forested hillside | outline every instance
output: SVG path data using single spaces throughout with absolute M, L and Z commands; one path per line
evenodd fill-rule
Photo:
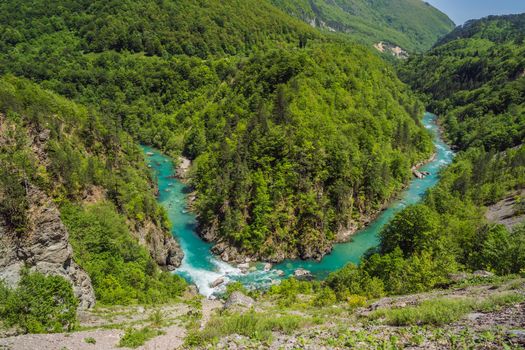
M 486 270 L 502 275 L 523 273 L 525 266 L 525 228 L 524 224 L 525 152 L 523 145 L 525 134 L 525 75 L 524 44 L 520 37 L 523 30 L 506 30 L 522 23 L 525 15 L 511 17 L 493 17 L 476 22 L 470 22 L 450 36 L 461 38 L 446 40 L 425 54 L 409 59 L 402 68 L 401 76 L 428 99 L 429 108 L 440 116 L 444 133 L 459 151 L 455 161 L 441 175 L 440 183 L 428 193 L 422 203 L 405 209 L 382 230 L 380 247 L 363 260 L 359 267 L 349 266 L 331 276 L 326 283 L 336 291 L 367 294 L 371 285 L 383 287 L 386 292 L 395 294 L 419 291 L 449 283 L 452 272 Z M 518 217 L 517 223 L 504 225 L 486 220 L 487 207 L 503 199 L 510 203 L 506 215 Z M 357 279 L 365 282 L 356 285 L 351 282 Z
M 328 252 L 337 235 L 345 231 L 353 232 L 378 211 L 409 179 L 411 166 L 431 154 L 430 138 L 419 123 L 422 107 L 386 64 L 365 49 L 344 39 L 328 37 L 267 3 L 258 1 L 164 2 L 129 1 L 100 2 L 82 1 L 54 2 L 34 1 L 30 3 L 11 0 L 1 4 L 3 34 L 0 55 L 1 71 L 33 79 L 43 86 L 95 109 L 140 142 L 158 147 L 172 155 L 182 154 L 195 161 L 191 181 L 198 194 L 196 209 L 203 237 L 222 243 L 215 248 L 220 253 L 232 248 L 230 256 L 248 255 L 275 260 L 296 256 L 318 258 Z
M 411 58 L 401 71 L 401 77 L 415 88 L 429 97 L 429 108 L 442 117 L 447 135 L 452 143 L 462 150 L 472 147 L 482 147 L 486 150 L 502 151 L 510 147 L 522 144 L 525 137 L 525 100 L 524 96 L 525 84 L 525 44 L 523 40 L 525 29 L 525 14 L 515 16 L 491 17 L 478 21 L 469 22 L 449 35 L 443 44 L 438 45 L 426 54 Z
M 401 47 L 411 52 L 421 52 L 431 47 L 439 38 L 448 33 L 454 28 L 454 23 L 444 14 L 426 2 L 419 0 L 338 0 L 334 1 L 314 0 L 271 0 L 276 6 L 314 26 L 331 31 L 344 33 L 371 46 L 373 44 L 380 42 L 387 42 Z
M 0 78 L 0 213 L 1 247 L 3 254 L 0 265 L 4 269 L 20 264 L 31 270 L 53 274 L 60 272 L 53 269 L 55 251 L 70 244 L 73 248 L 73 260 L 90 275 L 97 301 L 107 304 L 145 303 L 169 300 L 179 294 L 185 285 L 181 278 L 159 270 L 155 263 L 172 269 L 180 264 L 181 257 L 176 242 L 170 237 L 165 213 L 154 197 L 148 169 L 144 165 L 142 152 L 126 133 L 118 129 L 111 118 L 44 90 L 24 79 L 8 76 Z M 37 193 L 39 200 L 52 202 L 40 214 L 33 193 Z M 53 205 L 59 206 L 61 217 L 53 217 Z M 24 246 L 32 241 L 34 235 L 40 238 L 34 247 Z M 64 222 L 67 233 L 58 240 Z M 57 221 L 50 229 L 45 221 Z M 6 274 L 7 282 L 11 282 L 11 276 Z M 54 239 L 56 244 L 47 246 Z
M 358 47 L 339 48 L 335 45 L 316 45 L 311 48 L 293 52 L 278 50 L 252 56 L 234 71 L 231 77 L 208 99 L 185 105 L 178 116 L 188 116 L 185 122 L 190 131 L 185 145 L 185 154 L 196 160 L 192 180 L 199 194 L 197 205 L 205 237 L 227 243 L 216 249 L 219 254 L 226 250 L 231 259 L 236 257 L 227 247 L 233 245 L 248 255 L 279 261 L 286 257 L 318 258 L 328 252 L 337 234 L 360 226 L 360 222 L 380 209 L 410 178 L 410 166 L 430 155 L 432 147 L 428 134 L 421 128 L 420 117 L 423 112 L 420 104 L 398 80 L 392 70 L 366 50 Z

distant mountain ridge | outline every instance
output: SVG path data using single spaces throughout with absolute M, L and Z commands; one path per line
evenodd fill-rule
M 472 20 L 468 21 L 463 25 L 459 26 L 438 41 L 435 45 L 435 47 L 443 45 L 454 40 L 471 38 L 486 39 L 495 42 L 500 43 L 514 40 L 523 42 L 525 35 L 525 13 L 523 14 L 496 16 L 490 16 L 477 20 Z
M 423 51 L 431 47 L 437 39 L 451 31 L 454 27 L 453 21 L 446 15 L 427 3 L 420 0 L 271 0 L 275 5 L 290 14 L 301 19 L 313 26 L 323 28 L 335 32 L 345 33 L 367 44 L 374 44 L 382 41 L 397 45 L 408 51 Z

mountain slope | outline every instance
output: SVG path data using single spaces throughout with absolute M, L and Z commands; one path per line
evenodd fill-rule
M 422 112 L 421 105 L 397 79 L 391 68 L 364 48 L 347 40 L 327 36 L 265 2 L 246 1 L 174 2 L 125 1 L 101 2 L 76 1 L 48 3 L 34 0 L 31 5 L 15 0 L 1 4 L 4 30 L 12 36 L 4 36 L 0 57 L 2 70 L 36 80 L 45 87 L 92 107 L 134 136 L 135 140 L 158 147 L 173 155 L 182 154 L 195 161 L 192 181 L 198 192 L 196 209 L 204 236 L 220 244 L 215 251 L 230 259 L 241 259 L 243 255 L 276 260 L 297 256 L 318 258 L 327 253 L 339 233 L 346 231 L 352 233 L 378 211 L 410 178 L 410 166 L 429 155 L 431 147 L 430 139 L 419 121 Z M 147 38 L 159 38 L 159 46 L 150 51 Z
M 314 26 L 347 34 L 370 45 L 382 41 L 397 45 L 412 52 L 417 51 L 423 51 L 431 47 L 437 39 L 446 34 L 454 28 L 454 23 L 444 14 L 427 3 L 420 0 L 337 0 L 333 1 L 317 0 L 271 0 L 276 6 Z
M 1 243 L 0 276 L 11 286 L 16 285 L 24 269 L 66 277 L 73 285 L 83 307 L 94 306 L 93 288 L 98 301 L 106 304 L 161 301 L 173 298 L 186 284 L 178 277 L 159 270 L 156 263 L 166 269 L 174 269 L 179 265 L 182 258 L 179 246 L 170 235 L 164 211 L 156 203 L 150 178 L 140 150 L 125 133 L 116 129 L 111 119 L 45 90 L 24 79 L 8 76 L 0 78 L 0 220 Z
M 458 151 L 453 163 L 441 173 L 440 183 L 428 192 L 424 201 L 401 212 L 381 233 L 381 245 L 377 255 L 366 259 L 361 266 L 371 275 L 388 281 L 396 275 L 386 270 L 398 259 L 416 261 L 430 256 L 433 262 L 441 261 L 443 266 L 469 271 L 488 270 L 503 275 L 522 272 L 525 265 L 525 227 L 523 223 L 523 209 L 525 181 L 525 46 L 521 38 L 521 30 L 514 30 L 516 23 L 522 23 L 524 15 L 509 17 L 493 17 L 469 23 L 427 53 L 410 58 L 401 69 L 401 77 L 428 98 L 428 108 L 438 114 L 445 134 Z M 498 204 L 503 198 L 507 207 L 504 219 L 487 214 L 487 208 Z
M 28 1 L 10 0 L 0 3 L 0 17 L 4 35 L 2 49 L 6 49 L 22 42 L 27 42 L 59 32 L 66 33 L 75 38 L 74 42 L 75 48 L 79 47 L 85 52 L 101 52 L 110 50 L 136 52 L 144 52 L 149 55 L 180 54 L 203 57 L 211 55 L 227 55 L 244 54 L 254 49 L 278 44 L 299 43 L 299 34 L 316 36 L 316 32 L 300 21 L 288 16 L 274 7 L 266 1 L 244 0 L 172 1 L 146 1 L 124 0 L 96 1 L 78 0 L 50 1 L 34 0 Z
M 491 17 L 477 21 L 472 21 L 454 31 L 426 54 L 412 58 L 401 71 L 401 77 L 415 88 L 431 97 L 430 109 L 442 116 L 447 134 L 451 141 L 462 150 L 472 146 L 482 146 L 486 149 L 501 150 L 521 144 L 525 141 L 525 43 L 523 37 L 525 30 L 525 14 L 513 16 Z

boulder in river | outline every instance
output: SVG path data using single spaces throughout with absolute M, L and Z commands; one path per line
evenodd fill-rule
M 276 270 L 276 274 L 279 276 L 284 276 L 285 272 L 284 274 L 284 271 L 280 270 Z
M 308 280 L 313 278 L 311 272 L 305 269 L 300 268 L 300 269 L 295 270 L 294 275 L 297 279 L 306 279 Z
M 211 288 L 215 288 L 223 284 L 225 281 L 223 277 L 219 277 L 219 278 L 212 282 L 210 285 Z
M 250 267 L 249 263 L 240 263 L 242 264 L 238 264 L 237 266 L 243 274 L 247 273 L 249 268 L 250 268 Z
M 264 271 L 267 272 L 271 270 L 272 268 L 272 264 L 270 263 L 266 263 L 264 266 Z
M 227 300 L 224 305 L 224 309 L 241 308 L 249 308 L 253 306 L 254 302 L 254 300 L 250 297 L 249 297 L 238 291 L 236 291 L 231 294 Z

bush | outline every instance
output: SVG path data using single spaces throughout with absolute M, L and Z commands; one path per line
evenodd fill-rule
M 499 310 L 503 307 L 522 302 L 525 298 L 524 296 L 516 293 L 501 293 L 493 295 L 481 300 L 467 298 L 459 299 L 446 299 L 442 298 L 425 301 L 416 306 L 397 309 L 378 310 L 371 314 L 370 319 L 377 319 L 384 318 L 387 324 L 395 326 L 422 325 L 432 324 L 433 325 L 442 325 L 457 321 L 467 314 L 473 311 L 486 312 L 491 312 Z
M 399 309 L 379 310 L 374 312 L 371 316 L 372 319 L 384 318 L 386 323 L 393 326 L 424 325 L 428 324 L 441 325 L 457 321 L 463 316 L 471 311 L 473 307 L 473 300 L 469 299 L 452 300 L 450 299 L 435 299 L 422 302 L 421 305 Z
M 96 339 L 92 337 L 86 337 L 88 338 L 84 338 L 84 342 L 90 344 L 96 344 Z
M 186 341 L 186 345 L 200 345 L 228 335 L 235 334 L 245 336 L 258 341 L 266 341 L 270 340 L 272 336 L 272 332 L 278 332 L 290 334 L 295 330 L 308 323 L 304 318 L 295 315 L 277 316 L 273 314 L 263 314 L 252 311 L 244 314 L 223 315 L 213 318 L 209 321 L 204 330 L 195 332 L 189 335 Z
M 138 330 L 133 328 L 128 328 L 123 336 L 120 340 L 118 346 L 121 347 L 136 348 L 142 345 L 147 341 L 159 335 L 163 334 L 163 332 L 155 329 L 151 329 L 147 327 Z
M 327 287 L 321 289 L 318 293 L 316 293 L 315 297 L 313 300 L 313 305 L 318 307 L 322 307 L 331 305 L 335 304 L 337 300 L 335 292 L 331 289 Z
M 62 277 L 58 276 L 45 276 L 39 273 L 30 273 L 24 270 L 18 287 L 14 290 L 10 290 L 4 284 L 0 284 L 0 315 L 8 327 L 15 326 L 19 327 L 23 332 L 36 333 L 71 331 L 76 324 L 76 312 L 78 301 L 73 292 L 71 284 Z

